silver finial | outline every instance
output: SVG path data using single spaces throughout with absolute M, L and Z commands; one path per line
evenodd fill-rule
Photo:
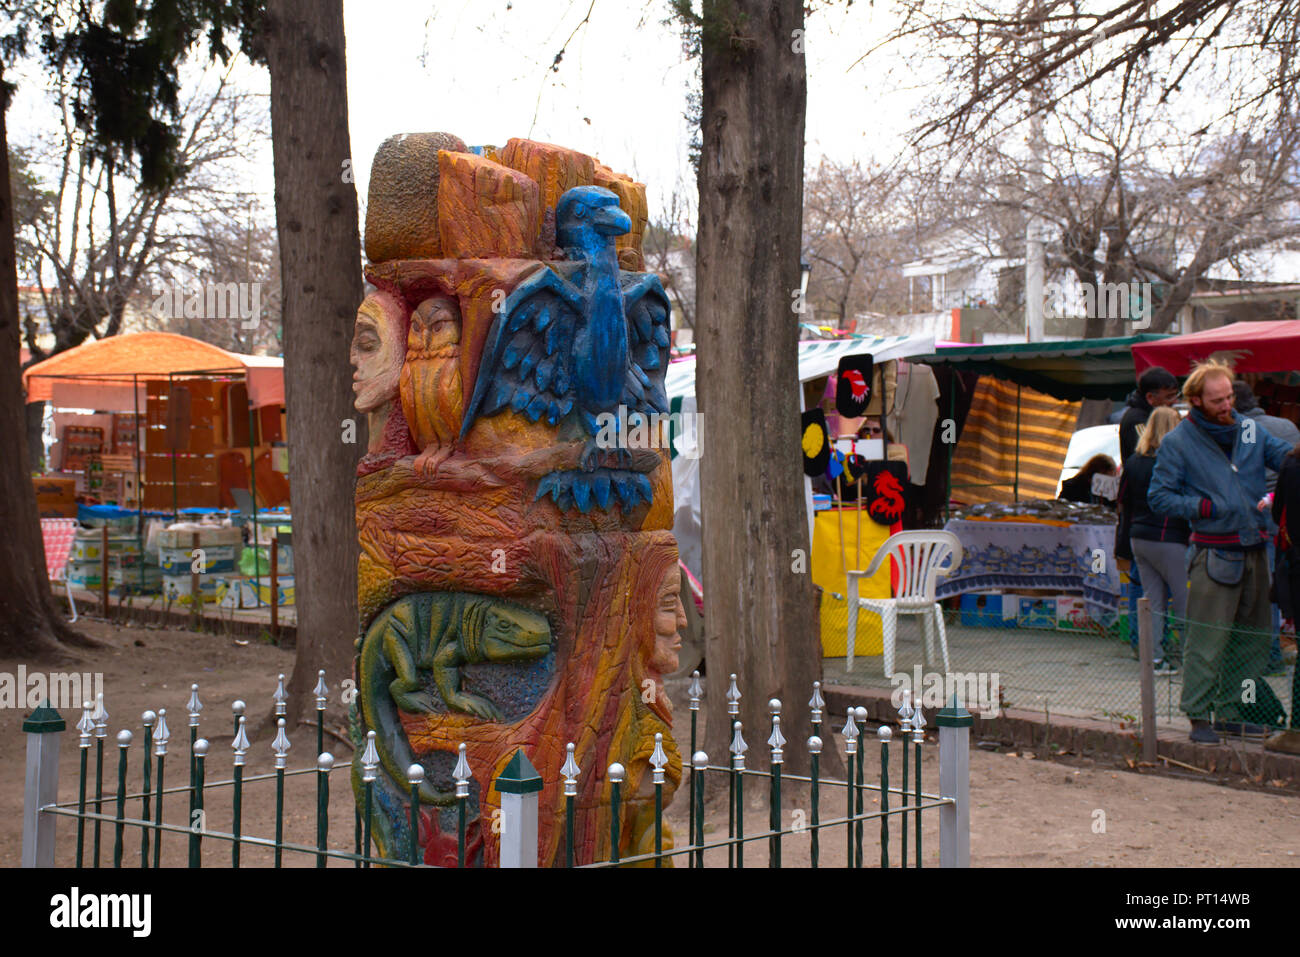
M 237 718 L 245 714 L 246 710 L 246 705 L 243 700 L 237 699 L 232 704 L 232 712 Z
M 770 714 L 774 716 L 779 715 L 782 709 L 782 704 L 780 700 L 776 698 L 771 698 L 768 703 L 768 709 Z
M 325 710 L 328 694 L 328 688 L 325 682 L 325 670 L 321 669 L 318 673 L 318 681 L 313 691 L 316 698 L 316 710 L 321 711 Z
M 692 672 L 691 681 L 687 691 L 690 697 L 689 711 L 698 711 L 703 690 L 698 669 Z
M 132 732 L 128 730 L 124 729 L 117 734 L 116 739 L 118 746 L 122 748 L 128 747 L 132 740 Z
M 854 708 L 848 708 L 846 722 L 842 732 L 845 742 L 845 748 L 846 754 L 851 756 L 855 754 L 859 732 L 854 720 Z
M 739 770 L 744 770 L 744 754 L 748 750 L 748 746 L 744 740 L 742 734 L 742 724 L 739 720 L 733 723 L 733 738 L 730 745 L 729 750 L 733 756 L 733 767 Z
M 621 763 L 612 763 L 608 769 L 608 777 L 611 783 L 623 783 L 625 776 L 625 769 Z
M 783 747 L 786 742 L 786 740 L 780 729 L 780 716 L 773 716 L 773 729 L 767 743 L 772 748 L 771 763 L 775 764 L 779 764 L 783 763 Z
M 809 737 L 808 742 L 808 749 L 811 754 L 820 754 L 823 747 L 823 740 L 818 736 L 814 735 Z
M 161 758 L 166 756 L 167 748 L 170 737 L 169 731 L 165 719 L 166 709 L 159 709 L 157 727 L 154 734 L 155 755 Z
M 653 769 L 652 784 L 663 784 L 665 780 L 664 768 L 668 765 L 668 758 L 662 747 L 663 733 L 655 733 L 655 746 L 649 760 Z
M 416 763 L 410 765 L 407 770 L 407 777 L 408 785 L 412 787 L 417 787 L 424 781 L 425 773 L 424 769 L 421 764 Z
M 334 757 L 328 752 L 322 752 L 318 755 L 317 764 L 317 768 L 318 772 L 327 773 L 331 771 L 334 764 Z
M 199 738 L 194 742 L 193 753 L 196 758 L 202 758 L 206 756 L 209 746 L 209 742 L 203 738 Z
M 821 692 L 821 682 L 816 680 L 813 684 L 813 693 L 808 703 L 808 705 L 812 711 L 811 721 L 815 722 L 820 722 L 822 718 L 822 713 L 825 706 L 825 702 Z
M 198 684 L 192 684 L 191 689 L 191 695 L 186 707 L 189 715 L 189 726 L 196 727 L 199 725 L 199 715 L 203 706 L 198 695 Z
M 707 768 L 708 762 L 708 757 L 705 751 L 696 751 L 692 758 L 692 766 L 695 771 L 703 771 Z
M 739 701 L 742 696 L 738 688 L 737 681 L 737 677 L 734 673 L 730 675 L 730 683 L 729 688 L 726 694 L 728 715 L 734 716 L 739 713 Z
M 275 754 L 275 768 L 280 769 L 285 768 L 287 756 L 291 746 L 285 730 L 285 720 L 281 717 L 277 722 L 277 733 L 272 743 L 272 747 Z
M 575 760 L 575 744 L 571 742 L 566 745 L 567 756 L 560 773 L 564 776 L 564 796 L 577 796 L 576 784 L 580 769 Z
M 868 716 L 868 712 L 866 708 L 862 706 L 858 706 L 854 710 L 855 719 L 860 727 L 864 729 Z
M 901 702 L 898 709 L 898 713 L 903 720 L 910 720 L 914 712 L 911 703 L 911 694 L 910 690 L 903 690 L 901 694 Z
M 892 737 L 892 729 L 887 725 L 883 725 L 878 728 L 877 733 L 878 739 L 883 743 L 887 743 L 891 741 Z
M 156 713 L 151 710 L 147 710 L 142 713 L 141 720 L 142 725 L 147 728 L 151 728 L 157 719 Z
M 97 694 L 96 699 L 96 708 L 92 716 L 95 728 L 95 736 L 98 738 L 106 738 L 109 715 L 104 705 L 104 701 L 102 692 Z
M 83 704 L 83 713 L 76 727 L 80 734 L 79 746 L 82 748 L 89 748 L 95 725 L 92 717 L 93 709 L 90 701 L 85 701 Z
M 376 732 L 372 730 L 367 732 L 367 743 L 361 759 L 363 772 L 362 777 L 363 782 L 373 782 L 376 778 L 376 774 L 380 761 L 375 742 L 376 738 Z
M 245 727 L 246 718 L 240 714 L 236 734 L 232 742 L 232 747 L 234 751 L 234 766 L 243 766 L 245 763 L 245 755 L 250 747 L 250 742 L 246 734 Z
M 284 675 L 279 673 L 277 687 L 273 695 L 273 699 L 275 703 L 275 712 L 276 717 L 284 717 L 286 714 L 286 704 L 288 696 L 285 691 L 284 684 Z
M 458 760 L 453 770 L 452 775 L 456 783 L 456 797 L 466 799 L 469 795 L 469 783 L 471 779 L 471 770 L 467 760 L 467 745 L 461 742 L 458 749 Z
M 922 707 L 918 704 L 915 709 L 912 721 L 914 739 L 920 741 L 924 741 L 924 730 L 926 723 L 923 713 Z

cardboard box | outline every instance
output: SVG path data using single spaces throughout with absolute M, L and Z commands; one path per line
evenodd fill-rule
M 200 545 L 204 561 L 205 573 L 231 572 L 235 570 L 242 547 L 238 545 Z M 159 566 L 165 574 L 176 576 L 191 573 L 194 558 L 194 547 L 187 545 L 178 548 L 168 547 L 159 547 Z
M 1017 605 L 1015 597 L 999 594 L 980 594 L 968 593 L 960 596 L 960 624 L 967 627 L 982 627 L 1013 628 L 1017 627 Z
M 187 606 L 191 603 L 192 577 L 188 572 L 183 575 L 162 575 L 162 590 L 164 597 L 176 605 Z M 214 603 L 220 600 L 219 589 L 224 583 L 224 578 L 215 574 L 198 575 L 198 595 L 203 603 Z
M 1018 602 L 1018 607 L 1016 618 L 1017 628 L 1055 630 L 1057 621 L 1056 608 L 1056 597 L 1019 597 Z
M 243 609 L 259 607 L 259 597 L 261 607 L 268 607 L 271 603 L 270 576 L 258 578 L 230 577 L 224 580 L 219 588 L 220 595 L 219 600 L 221 607 Z M 294 577 L 290 576 L 277 576 L 278 592 L 277 604 L 281 606 L 293 605 L 295 601 Z

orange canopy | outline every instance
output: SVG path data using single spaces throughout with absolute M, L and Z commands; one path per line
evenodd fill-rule
M 164 332 L 139 332 L 90 341 L 31 366 L 22 374 L 28 402 L 51 401 L 60 406 L 125 411 L 144 406 L 143 395 L 133 396 L 132 383 L 193 373 L 222 373 L 246 376 L 250 401 L 254 407 L 284 404 L 283 359 L 240 355 L 190 337 Z

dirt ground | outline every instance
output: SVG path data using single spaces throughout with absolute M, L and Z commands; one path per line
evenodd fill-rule
M 1029 752 L 1006 754 L 971 748 L 971 858 L 975 866 L 1292 866 L 1300 855 L 1300 797 L 1269 788 L 1232 788 L 1209 782 L 1080 758 L 1044 759 Z M 145 709 L 167 708 L 172 741 L 165 780 L 169 786 L 185 781 L 188 732 L 185 708 L 191 682 L 198 682 L 204 707 L 200 733 L 212 742 L 208 780 L 227 779 L 231 768 L 231 703 L 238 697 L 249 703 L 249 724 L 269 714 L 277 674 L 290 672 L 293 653 L 265 644 L 171 630 L 124 628 L 84 619 L 78 625 L 106 645 L 62 670 L 102 671 L 110 723 L 105 755 L 106 794 L 115 792 L 117 759 L 115 735 L 124 725 L 137 734 L 127 781 L 139 783 L 139 716 Z M 24 709 L 0 709 L 0 806 L 7 809 L 0 824 L 0 866 L 16 866 L 20 857 L 25 750 Z M 350 747 L 327 736 L 339 767 L 331 776 L 330 847 L 352 848 L 354 818 L 347 773 Z M 285 839 L 315 847 L 315 773 L 287 779 Z M 274 820 L 274 782 L 245 785 L 244 832 L 269 836 L 265 823 Z M 60 801 L 76 801 L 77 711 L 64 711 L 69 726 L 61 748 Z M 709 838 L 726 837 L 725 777 L 709 779 Z M 842 825 L 821 833 L 821 866 L 842 866 L 846 855 Z M 752 782 L 745 828 L 751 834 L 767 829 L 766 790 Z M 269 733 L 254 737 L 246 777 L 273 770 Z M 75 861 L 76 823 L 63 818 L 57 828 L 57 862 L 67 866 Z M 294 735 L 289 767 L 307 767 L 315 747 L 315 731 L 304 727 Z M 784 838 L 782 853 L 785 866 L 807 865 L 811 840 L 806 834 Z M 222 788 L 208 803 L 208 828 L 229 831 L 232 816 Z M 163 863 L 174 867 L 186 864 L 187 836 L 169 833 L 163 840 Z M 926 867 L 938 865 L 938 820 L 931 811 L 922 834 Z M 204 866 L 229 865 L 230 844 L 209 838 L 203 842 Z M 938 790 L 937 746 L 931 741 L 925 747 L 923 778 L 927 793 Z M 844 791 L 827 787 L 822 795 L 822 821 L 844 815 Z M 879 866 L 879 823 L 868 821 L 864 833 L 864 864 Z M 810 824 L 806 795 L 790 789 L 782 812 L 787 827 L 799 812 Z M 174 794 L 163 803 L 167 822 L 186 824 L 186 795 Z M 686 843 L 685 790 L 670 808 L 669 823 Z M 747 844 L 745 864 L 767 867 L 767 841 Z M 140 864 L 140 832 L 128 830 L 124 841 L 127 864 Z M 254 867 L 271 863 L 271 852 L 245 846 L 240 863 Z M 101 831 L 101 860 L 111 864 L 114 827 L 109 823 Z M 285 853 L 286 866 L 315 866 L 314 855 Z M 891 826 L 891 861 L 899 861 L 898 823 Z M 23 661 L 0 659 L 0 672 L 16 673 Z M 128 801 L 128 815 L 139 815 L 140 800 Z M 751 752 L 752 765 L 766 767 L 763 754 Z M 867 781 L 876 780 L 877 764 L 869 759 Z M 93 845 L 93 825 L 86 829 L 87 858 Z M 725 851 L 711 851 L 707 860 L 725 862 Z M 337 695 L 338 676 L 329 682 Z

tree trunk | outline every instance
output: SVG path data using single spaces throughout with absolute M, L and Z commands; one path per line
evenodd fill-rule
M 821 651 L 813 588 L 806 561 L 810 551 L 802 485 L 797 364 L 798 317 L 791 309 L 799 284 L 806 77 L 802 44 L 803 0 L 705 0 L 702 55 L 703 147 L 698 177 L 700 207 L 697 300 L 698 349 L 697 398 L 704 418 L 702 474 L 703 554 L 709 721 L 705 745 L 712 763 L 726 765 L 730 735 L 724 716 L 729 673 L 736 673 L 742 697 L 740 714 L 751 767 L 767 767 L 770 698 L 780 698 L 788 769 L 806 768 L 811 684 L 821 675 Z
M 41 660 L 57 660 L 71 657 L 60 641 L 94 644 L 66 625 L 53 600 L 48 581 L 27 444 L 27 415 L 19 365 L 20 341 L 13 206 L 8 159 L 6 117 L 9 98 L 0 85 L 0 444 L 8 453 L 0 458 L 0 497 L 11 520 L 5 534 L 0 536 L 0 655 Z
M 353 184 L 343 182 L 341 173 L 350 154 L 342 2 L 333 0 L 305 3 L 270 0 L 267 21 L 276 212 L 283 293 L 282 318 L 293 512 L 298 647 L 289 687 L 291 716 L 299 717 L 313 706 L 311 695 L 319 669 L 325 668 L 332 711 L 341 708 L 340 681 L 350 677 L 357 627 L 357 546 L 354 517 L 355 467 L 366 442 L 365 420 L 353 410 L 349 350 L 355 312 L 363 296 L 357 198 Z M 353 437 L 345 433 L 345 420 L 354 420 Z
M 44 471 L 46 467 L 43 426 L 46 403 L 43 401 L 25 404 L 26 437 L 29 460 L 29 468 L 33 471 Z

